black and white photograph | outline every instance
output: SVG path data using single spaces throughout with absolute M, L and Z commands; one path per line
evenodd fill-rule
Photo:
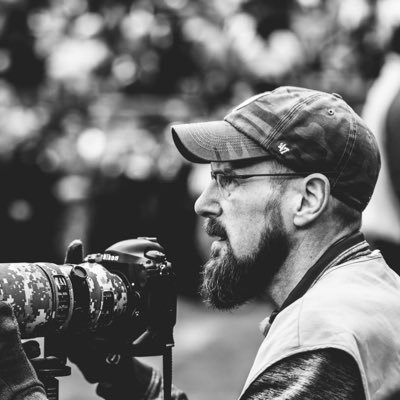
M 0 400 L 400 400 L 400 0 L 0 0 Z

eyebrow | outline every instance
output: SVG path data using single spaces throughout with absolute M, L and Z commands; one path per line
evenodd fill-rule
M 222 166 L 218 168 L 213 169 L 211 165 L 211 170 L 214 172 L 218 172 L 234 174 L 236 173 L 239 174 L 241 173 L 236 170 L 244 168 L 249 167 L 262 161 L 266 161 L 271 160 L 274 158 L 272 157 L 268 156 L 266 157 L 262 157 L 255 159 L 250 159 L 238 160 L 232 161 L 236 165 L 232 166 L 232 162 L 227 162 Z
M 216 168 L 214 169 L 211 165 L 211 171 L 215 172 L 216 173 L 228 173 L 232 174 L 234 171 L 234 169 L 233 168 L 229 166 L 225 166 L 220 168 Z

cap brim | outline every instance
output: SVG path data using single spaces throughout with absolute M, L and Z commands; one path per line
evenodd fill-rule
M 171 127 L 174 142 L 179 151 L 187 160 L 197 163 L 203 163 L 240 160 L 264 157 L 269 155 L 259 144 L 236 129 L 229 123 L 225 121 L 212 121 L 206 122 L 174 125 Z

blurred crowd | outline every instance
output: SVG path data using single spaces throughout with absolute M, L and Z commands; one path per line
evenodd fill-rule
M 168 129 L 171 122 L 221 117 L 233 105 L 256 92 L 272 89 L 280 85 L 297 85 L 339 93 L 358 111 L 362 108 L 369 87 L 380 71 L 391 30 L 400 20 L 400 4 L 396 0 L 42 0 L 0 0 L 0 173 L 3 191 L 0 200 L 0 219 L 2 227 L 0 261 L 41 261 L 62 262 L 65 248 L 71 239 L 82 238 L 87 252 L 100 252 L 117 241 L 138 236 L 157 236 L 177 269 L 180 293 L 193 294 L 197 283 L 198 266 L 203 256 L 197 221 L 192 210 L 193 200 L 201 185 L 201 176 L 175 152 Z

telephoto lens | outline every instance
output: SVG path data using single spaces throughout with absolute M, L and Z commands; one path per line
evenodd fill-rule
M 47 329 L 64 329 L 67 327 L 72 315 L 73 309 L 73 292 L 71 280 L 66 276 L 61 267 L 55 264 L 47 263 L 9 263 L 5 264 L 0 264 L 0 300 L 5 301 L 11 305 L 19 325 L 22 337 L 26 338 L 44 335 Z
M 60 265 L 44 263 L 6 263 L 0 264 L 0 300 L 5 301 L 11 305 L 19 325 L 22 338 L 30 338 L 63 331 L 69 328 L 90 331 L 105 327 L 111 324 L 114 319 L 126 312 L 128 300 L 127 286 L 121 277 L 110 272 L 100 264 L 94 263 L 83 263 L 79 265 Z

